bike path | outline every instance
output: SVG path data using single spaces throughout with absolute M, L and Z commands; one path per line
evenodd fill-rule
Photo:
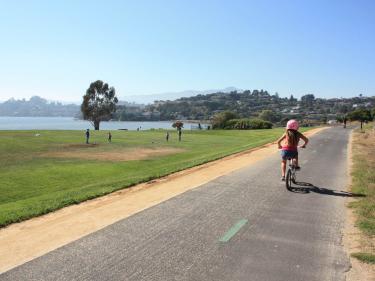
M 341 242 L 345 211 L 345 198 L 351 194 L 345 192 L 347 177 L 347 144 L 350 131 L 332 127 L 312 137 L 307 149 L 300 151 L 302 171 L 297 174 L 298 181 L 305 183 L 298 192 L 287 191 L 280 179 L 280 156 L 276 153 L 265 160 L 217 179 L 107 227 L 2 274 L 0 280 L 271 280 L 344 280 L 349 264 Z

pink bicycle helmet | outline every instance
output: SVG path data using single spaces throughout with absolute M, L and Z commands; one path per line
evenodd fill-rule
M 286 129 L 297 130 L 298 130 L 299 126 L 299 124 L 297 120 L 291 119 L 293 120 L 290 120 L 287 122 Z

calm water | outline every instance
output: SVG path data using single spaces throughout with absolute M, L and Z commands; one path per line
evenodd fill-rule
M 0 130 L 77 130 L 94 129 L 90 122 L 82 120 L 77 120 L 70 117 L 0 117 Z M 165 129 L 171 129 L 172 122 L 168 121 L 156 121 L 152 122 L 134 121 L 109 121 L 109 122 L 100 122 L 100 129 L 107 130 L 115 130 L 120 129 L 137 130 L 138 127 L 142 130 L 153 129 L 151 128 L 158 129 L 160 128 Z M 184 123 L 184 129 L 191 129 L 191 126 L 197 126 L 197 124 L 188 123 Z

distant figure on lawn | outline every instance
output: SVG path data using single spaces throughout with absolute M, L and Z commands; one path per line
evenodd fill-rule
M 170 137 L 169 132 L 167 132 L 166 135 L 166 140 L 168 143 L 169 139 L 169 135 Z
M 111 132 L 108 132 L 108 142 L 111 143 L 112 137 L 112 136 Z
M 87 129 L 85 135 L 86 133 L 86 144 L 89 144 L 90 133 L 89 129 Z
M 180 127 L 178 131 L 179 141 L 181 141 L 182 131 L 182 130 Z

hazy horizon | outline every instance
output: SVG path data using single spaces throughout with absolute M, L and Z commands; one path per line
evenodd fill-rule
M 0 36 L 4 39 L 0 47 L 0 58 L 2 65 L 0 72 L 0 100 L 29 98 L 36 95 L 51 100 L 66 102 L 79 102 L 91 82 L 100 79 L 115 87 L 120 98 L 137 95 L 152 95 L 193 90 L 200 91 L 225 88 L 233 85 L 241 89 L 265 89 L 271 94 L 278 92 L 283 98 L 292 94 L 296 97 L 308 94 L 326 98 L 338 97 L 375 96 L 375 84 L 372 79 L 375 68 L 374 36 L 375 24 L 375 2 L 371 1 L 276 1 L 143 1 L 132 2 L 114 1 L 74 1 L 54 2 L 37 0 L 20 2 L 3 1 L 0 13 Z
M 174 93 L 179 94 L 187 92 L 195 92 L 199 93 L 201 92 L 212 91 L 209 89 L 207 90 L 190 90 L 171 92 L 160 93 L 135 95 L 119 96 L 119 100 L 123 102 L 125 101 L 128 102 L 143 103 L 145 104 L 150 102 L 138 102 L 144 98 L 147 100 L 148 97 L 170 95 Z M 28 97 L 19 97 L 21 98 L 12 97 L 5 99 L 0 98 L 0 103 L 6 102 L 11 99 L 20 100 L 24 99 L 28 101 L 34 96 L 37 96 L 47 100 L 50 102 L 59 102 L 63 104 L 75 104 L 79 105 L 82 101 L 82 97 L 76 100 L 66 100 L 52 99 L 39 95 L 31 95 Z M 333 98 L 351 98 L 359 96 L 359 94 L 357 95 L 349 96 L 345 97 L 341 96 L 333 97 L 325 97 L 319 96 L 314 94 L 315 98 L 324 98 L 328 99 Z M 287 95 L 283 95 L 276 91 L 280 97 L 290 97 L 290 94 Z M 298 96 L 297 95 L 293 95 L 294 98 L 300 99 L 303 94 Z M 256 90 L 254 89 L 237 89 L 241 92 L 245 90 Z M 365 97 L 371 97 L 375 95 L 369 95 L 361 94 Z M 270 96 L 276 93 L 269 92 Z M 181 95 L 174 98 L 176 99 L 180 98 Z M 136 98 L 135 101 L 132 100 L 132 98 Z M 223 89 L 230 88 L 232 87 L 226 87 Z M 224 90 L 222 89 L 216 89 L 219 90 Z M 262 90 L 267 90 L 266 88 Z M 310 94 L 309 92 L 305 94 Z M 257 89 L 260 90 L 262 89 Z

